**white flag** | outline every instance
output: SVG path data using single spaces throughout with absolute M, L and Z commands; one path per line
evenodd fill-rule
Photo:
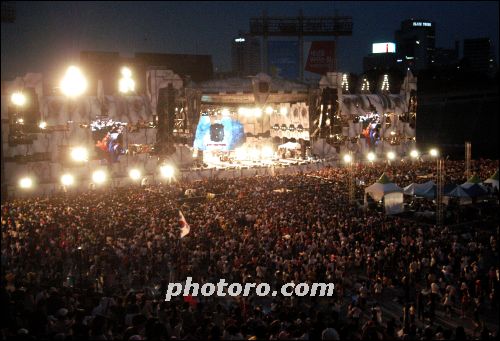
M 180 234 L 180 238 L 182 238 L 186 236 L 190 231 L 190 227 L 188 223 L 186 221 L 181 211 L 179 209 L 179 216 Z

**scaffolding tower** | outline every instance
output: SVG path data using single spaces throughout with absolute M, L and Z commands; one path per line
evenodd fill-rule
M 470 178 L 471 174 L 471 142 L 467 141 L 466 143 L 465 141 L 465 176 L 467 180 Z
M 444 161 L 442 158 L 438 158 L 436 168 L 437 166 L 436 173 L 437 180 L 436 189 L 437 190 L 436 197 L 436 220 L 437 226 L 442 226 L 443 222 L 444 205 L 443 204 L 444 181 Z

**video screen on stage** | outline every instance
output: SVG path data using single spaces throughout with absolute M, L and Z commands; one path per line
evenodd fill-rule
M 193 148 L 200 150 L 219 150 L 226 151 L 233 150 L 240 145 L 244 143 L 244 127 L 239 121 L 229 117 L 224 117 L 221 119 L 216 119 L 209 116 L 201 116 L 197 127 Z
M 111 119 L 97 119 L 91 122 L 92 137 L 95 144 L 95 150 L 100 159 L 108 161 L 110 163 L 118 162 L 119 156 L 125 154 L 126 151 L 124 146 L 123 137 L 123 132 L 126 127 L 126 123 L 114 121 Z
M 368 115 L 359 117 L 363 129 L 362 132 L 363 137 L 365 138 L 368 146 L 375 146 L 380 139 L 380 118 L 379 114 L 375 113 L 369 113 Z

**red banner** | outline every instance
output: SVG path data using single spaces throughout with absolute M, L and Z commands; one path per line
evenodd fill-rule
M 330 71 L 334 71 L 335 47 L 335 41 L 313 41 L 310 48 L 306 65 L 304 70 L 311 72 L 320 74 L 324 74 Z

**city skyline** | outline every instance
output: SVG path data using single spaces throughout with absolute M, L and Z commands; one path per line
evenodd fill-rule
M 337 15 L 353 16 L 353 35 L 349 37 L 339 37 L 337 47 L 338 70 L 346 72 L 361 73 L 363 57 L 371 53 L 371 43 L 393 41 L 395 32 L 403 20 L 410 18 L 427 20 L 436 22 L 436 47 L 452 48 L 456 40 L 460 41 L 462 50 L 463 39 L 484 37 L 491 38 L 498 61 L 498 14 L 498 2 L 431 2 L 399 2 L 297 2 L 285 3 L 275 2 L 169 2 L 165 3 L 147 2 L 60 2 L 56 3 L 40 2 L 16 2 L 17 19 L 15 23 L 2 23 L 2 80 L 9 80 L 29 72 L 39 72 L 57 77 L 69 63 L 78 63 L 81 51 L 115 51 L 127 57 L 137 52 L 207 54 L 212 56 L 215 72 L 231 70 L 231 40 L 241 31 L 248 31 L 250 18 L 260 16 L 264 10 L 271 16 L 295 16 L 302 9 L 304 16 Z

